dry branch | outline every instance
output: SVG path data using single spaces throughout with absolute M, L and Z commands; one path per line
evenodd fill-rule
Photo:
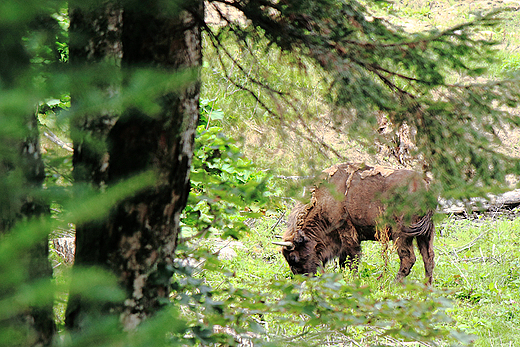
M 469 249 L 475 245 L 479 239 L 480 239 L 487 234 L 487 230 L 486 232 L 483 232 L 469 243 L 463 246 L 456 249 L 454 249 L 449 253 L 452 253 L 456 255 L 461 252 L 465 250 Z
M 53 132 L 49 130 L 45 130 L 43 133 L 44 136 L 48 138 L 48 139 L 62 148 L 70 152 L 73 152 L 73 149 L 71 147 L 71 145 L 66 143 L 56 136 Z
M 472 258 L 460 258 L 453 261 L 460 262 L 470 262 L 474 263 L 495 261 L 496 263 L 500 263 L 500 262 L 497 258 L 493 257 L 476 257 Z

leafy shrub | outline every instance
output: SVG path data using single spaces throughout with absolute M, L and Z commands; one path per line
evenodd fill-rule
M 230 236 L 237 239 L 247 228 L 245 221 L 249 218 L 260 217 L 273 196 L 268 187 L 273 188 L 269 181 L 269 173 L 260 170 L 249 160 L 243 156 L 235 142 L 223 134 L 222 128 L 212 121 L 223 119 L 223 112 L 215 107 L 214 102 L 206 100 L 201 100 L 201 114 L 195 142 L 195 149 L 192 166 L 191 177 L 191 190 L 183 221 L 183 232 L 192 235 L 197 233 L 209 236 L 208 230 L 224 238 Z

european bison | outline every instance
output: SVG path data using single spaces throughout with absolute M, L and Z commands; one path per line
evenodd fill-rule
M 434 226 L 432 219 L 433 211 L 422 212 L 419 204 L 420 190 L 427 190 L 427 185 L 418 173 L 408 170 L 398 170 L 382 167 L 373 167 L 351 164 L 337 164 L 323 171 L 327 176 L 326 181 L 315 188 L 310 203 L 306 205 L 298 204 L 291 213 L 288 220 L 288 227 L 283 236 L 284 241 L 274 243 L 283 246 L 282 252 L 294 274 L 315 274 L 318 267 L 325 264 L 333 258 L 339 257 L 340 267 L 346 264 L 355 271 L 361 252 L 361 241 L 378 239 L 382 231 L 388 231 L 387 237 L 395 243 L 400 260 L 400 268 L 396 277 L 397 282 L 408 275 L 416 259 L 413 248 L 413 241 L 415 237 L 424 262 L 427 281 L 431 284 L 434 265 L 434 254 L 433 250 Z M 408 206 L 414 209 L 411 218 L 406 219 L 403 214 L 391 216 L 395 222 L 393 228 L 388 225 L 377 225 L 385 208 L 383 201 L 399 193 L 415 201 Z

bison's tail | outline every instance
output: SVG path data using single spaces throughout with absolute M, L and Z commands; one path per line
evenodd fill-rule
M 427 214 L 423 216 L 420 220 L 414 223 L 409 227 L 403 227 L 402 230 L 405 233 L 410 236 L 416 237 L 417 236 L 427 236 L 431 235 L 434 231 L 434 226 L 432 218 L 434 212 L 430 210 Z

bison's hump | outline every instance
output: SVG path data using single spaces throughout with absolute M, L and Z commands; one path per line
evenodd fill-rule
M 366 167 L 368 167 L 363 163 L 340 163 L 332 166 L 322 171 L 322 172 L 330 177 L 334 176 L 338 171 L 345 172 L 349 173 L 350 174 Z
M 322 171 L 324 173 L 329 175 L 329 177 L 332 177 L 338 170 L 338 165 L 334 165 L 334 166 L 328 168 Z
M 366 177 L 373 176 L 379 174 L 384 177 L 388 177 L 389 176 L 396 171 L 395 169 L 387 167 L 381 166 L 376 166 L 371 168 L 360 173 L 361 179 L 365 179 Z

